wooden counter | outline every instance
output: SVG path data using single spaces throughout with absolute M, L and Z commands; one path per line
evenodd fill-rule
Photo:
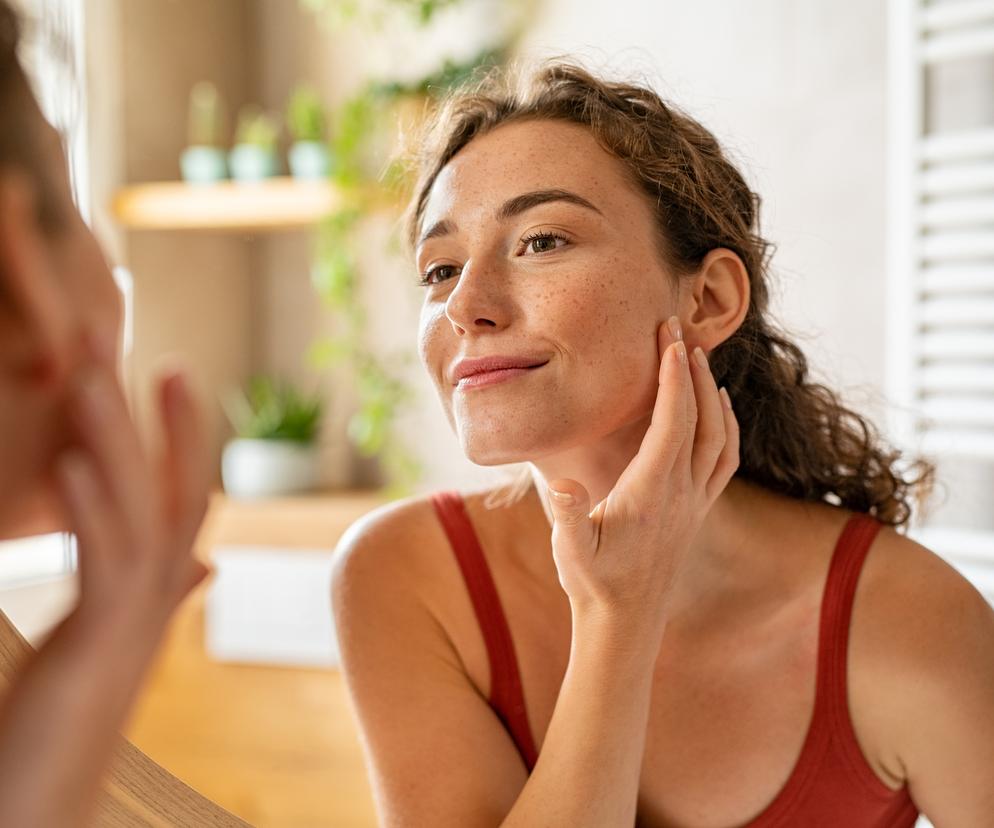
M 196 789 L 259 828 L 371 828 L 376 824 L 370 791 L 342 677 L 337 671 L 224 664 L 207 659 L 204 648 L 204 585 L 199 586 L 179 610 L 125 733 L 137 746 Z M 197 547 L 206 558 L 213 545 L 247 543 L 331 549 L 349 524 L 384 500 L 369 492 L 344 492 L 326 495 L 238 502 L 216 493 L 212 500 Z

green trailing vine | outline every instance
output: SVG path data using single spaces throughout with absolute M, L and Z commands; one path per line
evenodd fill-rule
M 300 0 L 300 5 L 320 15 L 327 24 L 333 27 L 339 27 L 347 23 L 355 23 L 360 16 L 367 22 L 376 25 L 381 23 L 384 16 L 393 9 L 400 9 L 409 13 L 411 18 L 417 25 L 424 26 L 430 24 L 438 12 L 447 7 L 463 2 L 463 0 L 380 0 L 375 4 L 363 3 L 358 0 Z
M 359 406 L 348 420 L 347 436 L 363 457 L 377 457 L 387 478 L 386 496 L 397 497 L 408 494 L 422 472 L 421 465 L 393 429 L 397 410 L 413 398 L 413 392 L 398 375 L 397 367 L 411 360 L 411 354 L 399 354 L 387 359 L 379 357 L 365 345 L 366 311 L 359 296 L 360 259 L 354 248 L 357 224 L 375 207 L 378 186 L 364 153 L 369 137 L 381 123 L 380 93 L 370 89 L 344 103 L 332 117 L 334 127 L 331 139 L 331 178 L 346 197 L 342 199 L 343 206 L 326 217 L 318 227 L 311 281 L 324 306 L 336 317 L 338 330 L 334 336 L 320 338 L 310 347 L 309 360 L 315 368 L 322 369 L 331 364 L 344 362 L 350 365 L 355 375 Z
M 421 474 L 421 465 L 396 433 L 392 425 L 398 409 L 413 398 L 412 390 L 391 371 L 387 363 L 410 362 L 411 354 L 398 355 L 389 360 L 382 360 L 364 345 L 366 314 L 357 294 L 358 262 L 352 244 L 355 228 L 364 213 L 360 208 L 351 207 L 332 214 L 323 221 L 317 239 L 317 252 L 312 275 L 313 285 L 327 308 L 337 315 L 340 329 L 335 336 L 319 338 L 311 347 L 309 357 L 312 364 L 318 369 L 343 361 L 349 363 L 355 373 L 359 409 L 348 420 L 347 436 L 364 457 L 378 456 L 388 480 L 386 495 L 393 497 L 408 493 Z

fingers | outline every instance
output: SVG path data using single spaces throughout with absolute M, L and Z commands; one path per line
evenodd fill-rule
M 550 482 L 548 487 L 549 503 L 553 518 L 553 547 L 557 554 L 580 555 L 596 551 L 595 530 L 594 524 L 590 517 L 590 500 L 588 491 L 578 481 L 567 479 L 557 479 Z
M 81 547 L 86 549 L 86 555 L 80 557 L 80 576 L 86 582 L 92 567 L 97 567 L 107 571 L 112 571 L 120 566 L 121 560 L 120 538 L 113 528 L 114 524 L 103 488 L 97 474 L 92 465 L 79 450 L 70 450 L 60 458 L 56 467 L 56 479 L 65 504 L 73 531 Z
M 655 492 L 648 499 L 657 497 L 661 487 L 666 485 L 685 441 L 693 435 L 692 424 L 688 419 L 687 393 L 692 396 L 691 379 L 687 365 L 681 360 L 681 354 L 686 355 L 686 348 L 681 338 L 677 340 L 670 331 L 667 323 L 662 323 L 657 331 L 658 349 L 661 356 L 658 377 L 658 388 L 650 423 L 636 455 L 620 477 L 616 487 L 639 503 L 647 498 L 646 488 Z
M 115 513 L 121 516 L 130 538 L 141 538 L 150 526 L 155 505 L 152 501 L 143 450 L 116 376 L 108 365 L 98 362 L 92 362 L 82 370 L 70 399 L 71 413 L 97 473 L 106 486 Z
M 12 167 L 0 171 L 0 292 L 11 306 L 16 318 L 27 325 L 39 347 L 41 376 L 47 382 L 61 381 L 69 368 L 74 314 L 69 299 L 60 288 L 59 281 L 51 270 L 45 244 L 37 219 L 37 192 L 30 178 Z
M 696 426 L 690 463 L 690 471 L 696 491 L 704 491 L 714 471 L 718 458 L 725 446 L 727 438 L 723 404 L 706 356 L 702 348 L 698 347 L 692 351 L 690 362 L 695 392 Z
M 159 403 L 164 442 L 160 464 L 164 489 L 163 494 L 167 519 L 171 525 L 179 530 L 181 538 L 186 542 L 191 542 L 205 513 L 209 480 L 207 437 L 201 409 L 194 398 L 187 380 L 182 373 L 176 372 L 162 380 L 159 386 Z
M 740 464 L 740 435 L 739 426 L 729 399 L 727 395 L 727 390 L 723 389 L 722 410 L 725 431 L 727 436 L 725 444 L 719 456 L 714 470 L 711 477 L 707 482 L 705 492 L 709 501 L 713 501 L 721 492 L 727 484 Z
M 560 583 L 565 592 L 570 596 L 582 595 L 585 591 L 581 585 L 586 579 L 581 574 L 587 570 L 597 551 L 599 530 L 589 516 L 590 502 L 589 493 L 578 481 L 567 479 L 555 479 L 548 484 L 547 491 L 549 506 L 552 516 L 552 552 Z
M 209 567 L 200 561 L 191 559 L 186 579 L 181 585 L 178 591 L 177 601 L 181 600 L 191 591 L 208 577 L 212 571 Z
M 702 493 L 710 500 L 718 495 L 739 465 L 738 425 L 733 413 L 724 405 L 703 349 L 695 348 L 685 363 L 678 358 L 680 349 L 686 345 L 674 336 L 668 322 L 660 325 L 657 335 L 660 354 L 659 385 L 651 422 L 637 454 L 619 479 L 616 489 L 623 490 L 635 504 L 645 503 L 648 495 L 650 501 L 663 489 L 673 492 L 680 488 Z

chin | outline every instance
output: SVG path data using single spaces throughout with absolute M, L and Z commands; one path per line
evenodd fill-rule
M 482 466 L 496 466 L 529 462 L 558 450 L 551 435 L 544 436 L 528 428 L 516 432 L 503 429 L 473 427 L 459 430 L 460 443 L 464 454 L 474 464 Z
M 505 446 L 498 449 L 490 449 L 485 451 L 464 448 L 464 453 L 468 460 L 478 466 L 498 466 L 526 462 L 532 459 L 532 455 L 522 452 L 508 451 Z

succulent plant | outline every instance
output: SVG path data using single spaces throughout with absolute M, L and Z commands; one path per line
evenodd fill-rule
M 251 378 L 245 389 L 233 393 L 225 402 L 225 409 L 238 437 L 248 439 L 290 440 L 303 443 L 311 442 L 317 437 L 324 409 L 324 399 L 318 394 L 306 395 L 289 383 L 279 381 L 272 377 L 262 375 Z
M 311 86 L 302 84 L 295 89 L 290 99 L 287 110 L 287 122 L 289 130 L 295 141 L 301 141 L 322 142 L 326 140 L 327 130 L 327 122 L 325 109 L 316 91 Z
M 189 100 L 188 121 L 188 138 L 190 146 L 198 146 L 219 147 L 223 142 L 223 104 L 217 88 L 212 82 L 202 81 L 195 84 L 191 89 Z
M 256 105 L 249 104 L 242 107 L 239 112 L 238 123 L 236 131 L 236 143 L 253 145 L 263 149 L 275 151 L 279 134 L 279 125 L 276 119 Z

